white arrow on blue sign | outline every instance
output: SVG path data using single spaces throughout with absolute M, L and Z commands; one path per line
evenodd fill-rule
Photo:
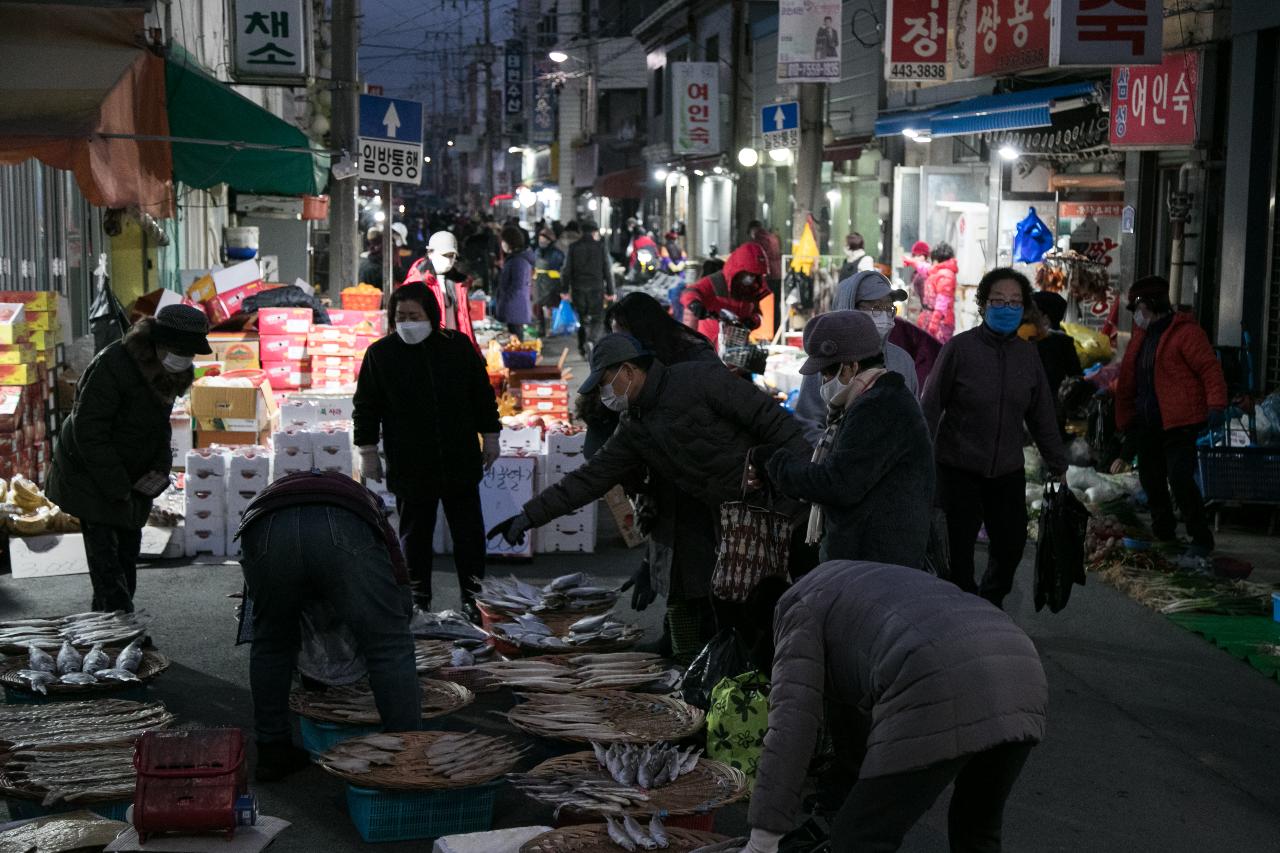
M 421 102 L 361 94 L 359 106 L 359 136 L 368 139 L 382 139 L 418 145 L 422 140 L 422 126 L 423 106 Z
M 761 130 L 765 133 L 797 130 L 799 125 L 799 115 L 798 102 L 793 101 L 764 106 L 761 111 Z

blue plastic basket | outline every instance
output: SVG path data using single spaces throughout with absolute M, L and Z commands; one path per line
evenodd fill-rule
M 430 839 L 456 834 L 487 831 L 492 828 L 494 804 L 499 783 L 495 781 L 483 785 L 444 791 L 396 791 L 376 790 L 348 785 L 347 792 L 348 810 L 354 825 L 364 841 L 373 842 Z
M 339 743 L 348 739 L 380 732 L 381 726 L 346 725 L 314 720 L 304 717 L 300 717 L 300 729 L 304 748 L 313 755 L 318 755 L 326 752 Z
M 12 705 L 25 705 L 75 701 L 84 701 L 90 698 L 119 699 L 146 703 L 149 699 L 146 686 L 140 685 L 121 690 L 104 693 L 99 697 L 90 697 L 83 694 L 58 694 L 42 695 L 19 688 L 4 685 L 4 692 L 5 703 Z
M 1246 447 L 1200 446 L 1198 450 L 1198 477 L 1205 500 L 1209 502 L 1227 502 L 1280 505 L 1280 449 L 1265 447 Z
M 502 350 L 502 357 L 505 366 L 510 369 L 529 369 L 536 366 L 539 356 L 538 352 L 533 350 L 517 351 Z
M 127 811 L 132 804 L 132 800 L 89 804 L 62 802 L 52 806 L 43 806 L 39 801 L 14 798 L 5 798 L 11 820 L 24 820 L 86 809 L 106 819 L 125 821 Z

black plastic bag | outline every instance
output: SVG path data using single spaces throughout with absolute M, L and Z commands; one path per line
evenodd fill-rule
M 98 278 L 95 295 L 89 310 L 89 318 L 90 328 L 94 337 L 94 348 L 97 352 L 123 337 L 129 326 L 127 316 L 120 302 L 109 285 L 109 281 L 104 272 Z
M 1086 530 L 1090 514 L 1088 510 L 1064 484 L 1052 483 L 1045 487 L 1042 513 L 1039 522 L 1039 532 L 1035 564 L 1034 595 L 1035 610 L 1040 611 L 1047 603 L 1052 613 L 1057 613 L 1067 606 L 1073 584 L 1085 585 L 1085 544 Z
M 715 635 L 693 661 L 686 672 L 681 688 L 683 701 L 706 711 L 710 707 L 713 689 L 724 677 L 736 677 L 755 668 L 750 660 L 750 648 L 734 628 L 725 628 Z
M 319 298 L 308 294 L 300 288 L 292 285 L 260 291 L 246 298 L 241 307 L 241 313 L 252 313 L 264 308 L 284 308 L 299 307 L 313 309 L 313 325 L 330 325 L 330 319 Z

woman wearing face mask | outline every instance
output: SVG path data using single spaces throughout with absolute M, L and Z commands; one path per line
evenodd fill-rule
M 934 468 L 928 431 L 915 395 L 908 390 L 902 375 L 886 369 L 882 333 L 869 314 L 861 311 L 833 311 L 810 320 L 804 331 L 804 348 L 809 357 L 801 368 L 801 374 L 821 376 L 820 394 L 828 410 L 825 429 L 811 457 L 766 446 L 753 450 L 750 474 L 757 485 L 767 480 L 786 496 L 812 503 L 806 542 L 820 545 L 820 560 L 868 560 L 918 568 L 924 563 L 934 486 Z
M 1013 269 L 1001 268 L 987 273 L 978 285 L 977 300 L 983 324 L 954 336 L 943 348 L 924 391 L 922 406 L 935 443 L 940 505 L 946 512 L 950 552 L 950 579 L 963 589 L 978 593 L 999 607 L 1009 592 L 1027 540 L 1023 438 L 1025 424 L 1052 475 L 1063 476 L 1069 465 L 1057 425 L 1054 398 L 1035 346 L 1017 336 L 1025 308 L 1033 299 L 1028 278 Z M 985 522 L 989 541 L 989 566 L 979 585 L 974 580 L 974 547 L 977 534 Z
M 188 305 L 163 307 L 156 317 L 139 320 L 120 341 L 110 344 L 97 354 L 79 382 L 73 412 L 63 424 L 56 441 L 47 490 L 50 500 L 80 520 L 93 593 L 92 610 L 132 610 L 141 537 L 154 499 L 168 487 L 172 457 L 170 418 L 175 400 L 184 394 L 194 382 L 193 355 L 212 353 L 207 340 L 208 320 L 203 312 Z
M 371 345 L 365 355 L 354 396 L 354 440 L 360 452 L 363 474 L 368 481 L 384 479 L 378 445 L 380 438 L 386 455 L 386 484 L 396 498 L 400 535 L 418 606 L 425 610 L 431 607 L 432 546 L 438 506 L 442 504 L 454 542 L 454 555 L 465 611 L 474 619 L 479 618 L 473 602 L 477 579 L 483 577 L 486 549 L 478 486 L 483 474 L 499 455 L 497 405 L 484 362 L 465 336 L 441 327 L 438 302 L 422 282 L 402 286 L 392 294 L 388 317 L 391 334 Z
M 524 326 L 532 322 L 531 299 L 532 280 L 535 263 L 534 253 L 527 248 L 527 236 L 522 229 L 509 225 L 503 229 L 501 240 L 504 260 L 494 293 L 494 317 L 507 326 L 507 330 L 518 339 L 523 339 Z

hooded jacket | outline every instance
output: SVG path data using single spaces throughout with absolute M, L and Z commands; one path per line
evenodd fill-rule
M 769 267 L 766 252 L 758 242 L 747 242 L 735 249 L 726 260 L 724 268 L 717 275 L 704 277 L 683 292 L 679 300 L 686 309 L 695 302 L 701 303 L 708 316 L 698 322 L 697 331 L 714 344 L 718 341 L 720 325 L 718 317 L 721 310 L 728 309 L 749 328 L 754 329 L 760 325 L 762 318 L 759 302 L 770 293 L 767 281 Z M 732 281 L 741 271 L 756 274 L 757 279 L 752 291 L 737 299 L 731 292 Z
M 943 344 L 950 340 L 955 331 L 955 311 L 954 307 L 958 268 L 958 261 L 954 258 L 933 264 L 925 280 L 925 294 L 922 302 L 923 308 L 918 321 L 920 326 Z
M 176 374 L 166 371 L 158 359 L 152 337 L 155 319 L 146 317 L 130 328 L 122 340 L 109 345 L 97 354 L 78 383 L 74 408 L 57 435 L 47 489 L 48 497 L 64 511 L 85 522 L 139 529 L 146 524 L 153 500 L 133 490 L 133 484 L 149 472 L 169 473 L 172 460 L 170 419 L 175 399 L 185 393 L 195 379 L 191 369 Z
M 775 650 L 769 704 L 769 723 L 749 813 L 751 827 L 782 833 L 793 829 L 800 810 L 806 772 L 822 725 L 824 702 L 856 709 L 871 720 L 860 778 L 874 778 L 916 770 L 1008 743 L 1039 742 L 1044 736 L 1048 697 L 1046 678 L 1034 644 L 1009 616 L 986 601 L 926 572 L 871 562 L 834 561 L 820 566 L 797 582 L 779 601 L 774 616 Z
M 524 325 L 532 322 L 531 295 L 535 259 L 533 251 L 526 249 L 505 257 L 495 290 L 494 299 L 494 317 L 503 323 Z
M 457 281 L 444 274 L 453 295 L 453 311 L 450 315 L 445 292 L 441 282 L 432 270 L 429 258 L 424 257 L 413 265 L 401 286 L 418 281 L 423 282 L 436 297 L 442 319 L 452 316 L 453 324 L 446 323 L 446 328 L 452 328 L 464 335 L 478 348 L 470 315 L 468 296 L 470 278 Z
M 1222 410 L 1228 405 L 1228 392 L 1222 368 L 1206 335 L 1191 312 L 1177 311 L 1157 344 L 1155 368 L 1155 392 L 1163 428 L 1167 430 L 1204 423 L 1210 410 Z M 1120 367 L 1115 396 L 1116 427 L 1122 431 L 1131 429 L 1137 421 L 1137 362 L 1147 331 L 1135 327 Z

